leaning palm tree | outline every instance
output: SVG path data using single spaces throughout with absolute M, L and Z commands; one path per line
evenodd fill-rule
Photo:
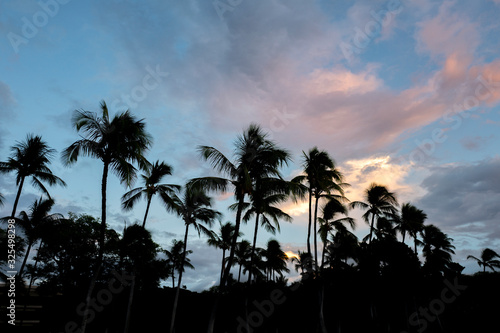
M 226 176 L 228 178 L 216 177 L 206 177 L 193 179 L 190 183 L 190 187 L 204 189 L 210 191 L 224 192 L 229 190 L 233 190 L 237 205 L 235 223 L 235 232 L 233 237 L 228 260 L 221 282 L 221 286 L 225 286 L 228 279 L 234 258 L 234 253 L 236 246 L 240 228 L 242 214 L 245 204 L 245 197 L 253 192 L 256 181 L 266 177 L 279 177 L 280 173 L 279 168 L 290 161 L 290 155 L 288 151 L 277 147 L 275 143 L 267 139 L 267 134 L 263 132 L 258 125 L 251 124 L 237 140 L 235 146 L 235 163 L 231 162 L 225 155 L 215 148 L 207 146 L 200 146 L 199 150 L 203 159 L 209 161 L 214 169 L 218 172 Z
M 31 205 L 28 213 L 25 211 L 21 211 L 18 218 L 15 219 L 17 224 L 21 227 L 26 237 L 27 243 L 27 249 L 20 269 L 18 275 L 22 276 L 24 269 L 32 247 L 41 237 L 42 230 L 47 223 L 62 218 L 62 214 L 49 214 L 49 211 L 53 208 L 54 202 L 52 199 L 45 199 L 40 198 Z
M 85 313 L 83 317 L 82 332 L 85 332 L 91 295 L 97 278 L 101 272 L 103 259 L 106 227 L 106 212 L 107 180 L 109 171 L 114 172 L 122 183 L 130 186 L 136 177 L 136 169 L 131 163 L 137 163 L 141 169 L 146 170 L 149 163 L 143 155 L 151 145 L 151 137 L 145 130 L 145 124 L 143 120 L 138 120 L 128 111 L 119 114 L 110 119 L 106 102 L 101 101 L 101 115 L 89 111 L 75 110 L 72 121 L 75 129 L 83 134 L 82 139 L 76 141 L 64 150 L 62 154 L 63 164 L 70 165 L 76 162 L 80 156 L 88 156 L 101 160 L 103 168 L 101 187 L 101 225 L 97 263 L 98 268 L 94 275 L 87 295 Z
M 212 234 L 211 230 L 204 226 L 205 223 L 210 228 L 215 219 L 220 219 L 221 213 L 215 210 L 211 209 L 212 204 L 212 200 L 205 192 L 192 188 L 186 187 L 183 194 L 182 199 L 174 198 L 173 208 L 183 220 L 185 224 L 185 232 L 183 244 L 183 254 L 181 260 L 181 268 L 184 264 L 184 259 L 186 251 L 188 238 L 189 227 L 193 227 L 197 231 L 199 236 L 203 233 L 208 236 Z M 170 333 L 174 332 L 176 314 L 183 270 L 182 269 L 179 273 L 178 283 L 173 306 L 171 323 L 170 328 Z
M 220 224 L 220 228 L 219 233 L 212 233 L 208 238 L 207 242 L 209 246 L 213 246 L 217 248 L 222 249 L 223 253 L 222 254 L 222 262 L 220 276 L 220 282 L 222 279 L 223 273 L 225 269 L 226 255 L 226 251 L 230 249 L 235 229 L 235 226 L 231 222 L 227 222 L 224 224 Z M 241 231 L 238 237 L 242 236 Z
M 343 175 L 336 167 L 334 161 L 326 151 L 321 151 L 314 147 L 307 154 L 303 152 L 303 159 L 304 174 L 294 178 L 291 182 L 307 183 L 309 195 L 309 217 L 307 241 L 307 246 L 308 252 L 312 254 L 310 241 L 312 228 L 313 232 L 314 250 L 314 259 L 317 267 L 318 260 L 317 255 L 317 222 L 318 204 L 320 199 L 326 197 L 343 201 L 345 200 L 343 188 L 350 185 L 343 182 Z M 314 218 L 312 205 L 314 196 Z
M 369 242 L 371 244 L 374 228 L 374 224 L 375 220 L 383 216 L 387 216 L 391 218 L 396 215 L 398 203 L 395 193 L 391 192 L 384 186 L 373 183 L 365 190 L 365 202 L 359 201 L 354 201 L 349 204 L 350 208 L 360 208 L 367 211 L 363 215 L 364 221 L 370 225 Z M 371 222 L 369 221 L 371 216 Z
M 131 210 L 136 203 L 144 196 L 146 198 L 147 204 L 142 226 L 144 228 L 145 226 L 152 198 L 157 193 L 160 197 L 162 202 L 168 210 L 174 206 L 173 197 L 181 188 L 179 185 L 169 184 L 159 184 L 165 176 L 172 174 L 172 167 L 164 162 L 157 161 L 153 164 L 148 166 L 145 172 L 141 177 L 144 183 L 144 186 L 136 188 L 126 193 L 122 197 L 122 207 L 126 210 Z
M 397 225 L 396 228 L 402 235 L 402 242 L 405 243 L 405 235 L 408 233 L 414 240 L 414 252 L 417 253 L 417 247 L 418 241 L 417 237 L 424 227 L 424 223 L 427 218 L 427 214 L 410 203 L 404 203 L 401 207 L 401 212 L 399 216 L 395 219 Z
M 471 255 L 467 256 L 467 259 L 473 259 L 477 261 L 478 265 L 483 267 L 483 272 L 486 272 L 486 268 L 490 268 L 493 271 L 495 271 L 495 268 L 500 268 L 500 260 L 496 259 L 494 258 L 498 258 L 500 259 L 500 255 L 494 251 L 488 248 L 486 248 L 482 250 L 480 258 Z
M 13 217 L 15 216 L 17 207 L 24 183 L 27 177 L 31 177 L 31 182 L 33 186 L 40 189 L 50 199 L 49 193 L 42 182 L 46 182 L 50 185 L 59 185 L 66 186 L 66 183 L 60 178 L 54 175 L 48 166 L 52 157 L 55 153 L 55 150 L 49 147 L 41 137 L 28 134 L 25 142 L 19 142 L 11 148 L 12 153 L 6 162 L 0 162 L 0 173 L 16 172 L 16 184 L 18 188 L 11 215 Z

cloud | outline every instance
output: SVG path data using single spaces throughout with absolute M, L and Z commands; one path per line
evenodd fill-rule
M 418 202 L 417 206 L 424 210 L 428 215 L 428 223 L 432 223 L 442 227 L 447 231 L 459 234 L 469 235 L 475 235 L 484 241 L 492 242 L 500 236 L 500 207 L 498 203 L 500 199 L 500 157 L 495 157 L 471 164 L 449 165 L 432 168 L 429 176 L 424 179 L 421 185 L 427 192 Z

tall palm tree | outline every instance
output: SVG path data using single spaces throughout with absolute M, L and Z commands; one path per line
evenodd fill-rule
M 423 230 L 424 223 L 427 218 L 427 214 L 410 203 L 404 203 L 401 207 L 401 211 L 400 216 L 396 217 L 397 230 L 401 233 L 402 237 L 402 242 L 405 243 L 405 235 L 408 233 L 414 240 L 414 250 L 417 254 L 417 245 L 418 241 L 417 238 L 418 234 Z
M 101 160 L 103 164 L 103 169 L 101 187 L 101 226 L 99 242 L 98 264 L 87 295 L 83 321 L 81 331 L 85 333 L 89 303 L 96 280 L 100 273 L 103 259 L 106 227 L 106 210 L 107 180 L 109 171 L 114 172 L 119 178 L 120 182 L 125 183 L 128 188 L 136 177 L 136 169 L 131 163 L 137 163 L 141 169 L 146 170 L 149 163 L 143 155 L 151 145 L 151 138 L 145 129 L 145 124 L 143 120 L 138 120 L 128 111 L 119 114 L 110 119 L 107 104 L 103 100 L 100 105 L 101 109 L 101 116 L 93 112 L 81 110 L 75 110 L 72 121 L 76 131 L 82 133 L 82 139 L 76 141 L 64 150 L 62 154 L 63 164 L 70 165 L 76 162 L 81 155 L 95 158 Z
M 33 186 L 40 189 L 50 199 L 49 193 L 42 182 L 46 182 L 50 185 L 57 185 L 66 186 L 66 183 L 60 178 L 53 174 L 49 167 L 50 161 L 56 151 L 48 146 L 45 141 L 42 140 L 41 136 L 36 136 L 29 134 L 24 142 L 19 142 L 11 148 L 12 153 L 6 162 L 0 162 L 0 173 L 16 172 L 16 184 L 18 188 L 11 215 L 13 217 L 15 216 L 17 207 L 24 183 L 27 177 L 31 177 L 31 182 Z
M 225 155 L 215 148 L 207 146 L 200 146 L 199 150 L 203 159 L 209 161 L 214 169 L 218 172 L 226 176 L 228 178 L 216 177 L 208 177 L 198 178 L 191 180 L 190 186 L 211 191 L 224 192 L 232 188 L 237 204 L 235 223 L 235 232 L 233 236 L 228 262 L 220 285 L 225 287 L 234 258 L 234 253 L 236 246 L 240 228 L 242 214 L 245 204 L 245 197 L 253 192 L 256 181 L 266 177 L 279 177 L 280 173 L 279 168 L 289 162 L 290 158 L 289 152 L 283 149 L 278 148 L 275 143 L 267 139 L 267 134 L 263 132 L 259 126 L 255 124 L 251 124 L 237 140 L 235 144 L 235 163 L 231 162 Z
M 226 257 L 226 251 L 230 249 L 233 237 L 235 230 L 235 226 L 231 222 L 227 222 L 224 224 L 220 224 L 219 234 L 213 233 L 208 237 L 207 244 L 223 250 L 221 269 L 220 276 L 220 281 L 222 281 L 222 278 L 225 267 Z M 241 231 L 238 237 L 242 235 Z
M 215 210 L 211 209 L 212 204 L 212 200 L 205 192 L 192 188 L 186 187 L 182 199 L 175 198 L 173 208 L 183 220 L 185 224 L 185 232 L 183 244 L 183 254 L 181 260 L 181 268 L 184 264 L 184 259 L 186 251 L 188 238 L 189 227 L 193 227 L 197 231 L 199 236 L 202 232 L 209 237 L 213 233 L 202 224 L 205 224 L 210 228 L 216 219 L 220 219 L 221 213 Z M 175 320 L 182 277 L 183 269 L 179 273 L 179 278 L 173 306 L 172 317 L 171 321 L 170 332 L 174 333 Z
M 483 266 L 483 272 L 486 272 L 486 268 L 490 268 L 493 271 L 495 271 L 495 268 L 500 268 L 500 260 L 496 259 L 494 258 L 498 258 L 500 259 L 500 255 L 494 251 L 488 248 L 486 248 L 482 250 L 480 258 L 471 255 L 467 256 L 467 259 L 472 259 L 476 260 L 479 266 Z
M 28 213 L 25 211 L 21 211 L 18 218 L 15 219 L 18 226 L 20 226 L 26 236 L 27 246 L 26 252 L 20 269 L 18 275 L 22 276 L 24 269 L 32 247 L 41 237 L 42 230 L 47 223 L 62 218 L 62 214 L 49 214 L 49 211 L 53 208 L 54 202 L 52 199 L 45 199 L 40 198 L 31 205 Z
M 122 207 L 126 210 L 131 210 L 135 204 L 144 196 L 146 198 L 147 204 L 142 226 L 144 229 L 146 222 L 149 211 L 152 198 L 155 194 L 159 194 L 162 202 L 168 210 L 171 210 L 174 204 L 173 197 L 181 188 L 179 185 L 169 184 L 159 184 L 165 176 L 172 174 L 172 167 L 164 162 L 157 161 L 153 164 L 148 166 L 145 172 L 141 177 L 145 186 L 138 187 L 126 193 L 122 197 Z
M 332 231 L 336 230 L 342 232 L 345 227 L 344 223 L 349 225 L 354 231 L 355 227 L 355 222 L 353 218 L 347 217 L 348 212 L 347 207 L 337 200 L 335 199 L 331 199 L 324 205 L 322 209 L 322 213 L 323 217 L 319 219 L 320 223 L 319 234 L 323 244 L 322 257 L 321 263 L 320 267 L 323 267 L 326 251 L 328 241 L 328 237 Z M 345 215 L 346 217 L 334 219 L 339 215 Z
M 241 276 L 242 268 L 246 266 L 251 257 L 252 251 L 251 253 L 252 249 L 250 242 L 246 240 L 241 240 L 243 241 L 238 242 L 235 252 L 235 264 L 239 264 L 238 277 L 238 283 L 240 282 Z
M 283 272 L 287 272 L 291 271 L 287 268 L 287 263 L 288 257 L 281 248 L 280 244 L 276 239 L 272 239 L 268 241 L 267 246 L 265 250 L 264 255 L 267 259 L 266 264 L 268 279 L 271 280 L 275 280 L 276 276 L 276 273 L 283 277 Z
M 391 219 L 397 212 L 398 201 L 397 203 L 396 193 L 391 192 L 384 186 L 373 183 L 365 190 L 365 202 L 359 201 L 351 202 L 349 205 L 351 209 L 359 208 L 367 211 L 363 215 L 363 219 L 370 225 L 369 242 L 371 244 L 374 226 L 375 219 L 384 216 L 389 216 Z M 371 222 L 369 221 L 371 216 Z
M 312 228 L 314 229 L 312 234 L 314 238 L 314 259 L 317 267 L 318 260 L 317 255 L 317 221 L 318 203 L 321 198 L 328 197 L 331 199 L 336 199 L 341 201 L 345 200 L 343 188 L 350 185 L 343 182 L 343 175 L 336 167 L 334 161 L 326 151 L 321 151 L 314 147 L 307 154 L 303 151 L 303 160 L 304 174 L 294 178 L 291 182 L 307 183 L 309 195 L 309 217 L 307 241 L 307 246 L 308 252 L 312 254 L 310 242 Z M 314 218 L 312 205 L 314 196 Z

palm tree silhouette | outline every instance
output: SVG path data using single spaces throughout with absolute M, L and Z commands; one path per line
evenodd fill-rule
M 52 158 L 56 151 L 52 149 L 44 142 L 40 136 L 36 136 L 29 134 L 24 142 L 19 142 L 11 148 L 12 153 L 6 162 L 0 162 L 0 173 L 16 172 L 16 184 L 18 188 L 11 215 L 13 217 L 15 216 L 17 207 L 26 177 L 31 177 L 31 182 L 33 186 L 40 189 L 50 199 L 49 193 L 42 182 L 46 182 L 50 185 L 57 185 L 66 186 L 66 183 L 60 178 L 54 175 L 48 166 Z
M 452 253 L 453 255 L 455 246 L 451 245 L 453 240 L 449 237 L 437 227 L 433 225 L 425 225 L 422 231 L 423 254 L 426 260 L 424 267 L 425 268 L 432 273 L 442 273 L 449 269 L 452 262 Z
M 73 125 L 77 131 L 83 133 L 83 138 L 74 142 L 62 152 L 62 162 L 67 165 L 75 163 L 80 155 L 96 158 L 103 162 L 103 169 L 101 187 L 101 226 L 99 242 L 99 251 L 97 260 L 98 266 L 87 295 L 85 312 L 81 331 L 85 333 L 90 298 L 97 278 L 101 272 L 104 250 L 106 223 L 106 202 L 108 174 L 110 170 L 118 176 L 121 183 L 125 183 L 127 187 L 131 185 L 136 176 L 136 169 L 131 163 L 136 162 L 142 170 L 146 170 L 149 163 L 144 156 L 145 151 L 151 146 L 151 137 L 145 130 L 145 124 L 142 120 L 138 120 L 128 111 L 119 114 L 110 119 L 107 104 L 103 100 L 100 105 L 102 116 L 90 111 L 76 110 L 72 118 Z
M 221 269 L 220 276 L 220 281 L 222 281 L 223 271 L 224 273 L 226 259 L 225 254 L 226 256 L 226 251 L 230 249 L 235 229 L 235 226 L 231 222 L 227 222 L 223 224 L 220 223 L 220 230 L 218 234 L 212 232 L 207 241 L 208 245 L 213 246 L 223 250 Z M 242 236 L 241 231 L 238 236 L 238 237 Z
M 25 211 L 21 211 L 18 218 L 15 219 L 17 224 L 21 227 L 25 234 L 27 242 L 27 249 L 20 269 L 18 274 L 21 278 L 32 247 L 41 237 L 42 230 L 47 223 L 62 218 L 62 214 L 49 214 L 49 211 L 53 208 L 54 202 L 52 199 L 45 199 L 40 198 L 31 205 L 28 213 Z
M 286 262 L 289 257 L 282 251 L 280 243 L 276 240 L 272 239 L 268 241 L 267 246 L 264 252 L 264 256 L 267 258 L 266 264 L 266 268 L 268 280 L 276 280 L 276 272 L 279 276 L 283 276 L 283 272 L 289 272 Z
M 173 201 L 173 210 L 183 219 L 186 228 L 185 231 L 180 267 L 184 267 L 184 260 L 186 252 L 189 228 L 191 226 L 197 231 L 199 236 L 202 232 L 209 237 L 213 232 L 202 224 L 206 224 L 210 228 L 215 220 L 221 218 L 221 213 L 212 209 L 211 210 L 212 200 L 206 193 L 197 189 L 186 187 L 184 191 L 184 194 L 181 201 L 177 196 Z M 170 332 L 173 333 L 175 325 L 175 320 L 182 277 L 183 273 L 183 268 L 179 272 L 179 278 L 173 306 L 172 317 L 171 321 Z
M 318 232 L 323 243 L 322 258 L 320 267 L 323 267 L 324 263 L 327 245 L 328 241 L 328 237 L 332 231 L 343 232 L 345 228 L 344 223 L 348 224 L 354 231 L 355 227 L 355 223 L 354 218 L 346 217 L 335 219 L 336 216 L 341 214 L 347 216 L 348 208 L 336 199 L 330 199 L 322 208 L 322 218 L 319 218 L 320 226 Z
M 252 252 L 252 248 L 250 242 L 246 240 L 241 240 L 243 241 L 238 242 L 235 252 L 235 264 L 239 264 L 238 277 L 237 283 L 238 282 L 239 284 L 241 277 L 242 268 L 247 266 L 247 264 L 250 260 Z
M 292 257 L 291 260 L 295 264 L 294 268 L 298 273 L 300 268 L 301 274 L 310 273 L 312 272 L 312 258 L 310 253 L 306 251 L 302 252 L 299 249 L 297 257 Z
M 225 286 L 230 273 L 234 258 L 234 253 L 236 246 L 240 228 L 242 214 L 245 204 L 245 197 L 253 192 L 255 183 L 259 179 L 272 176 L 279 177 L 280 173 L 279 168 L 287 163 L 290 159 L 290 154 L 285 150 L 278 148 L 275 143 L 267 139 L 267 134 L 263 132 L 259 126 L 255 124 L 251 124 L 244 132 L 242 136 L 238 136 L 236 143 L 235 155 L 236 159 L 234 163 L 218 150 L 212 147 L 206 146 L 198 147 L 203 159 L 209 161 L 214 169 L 218 172 L 227 176 L 227 178 L 215 177 L 196 178 L 190 181 L 190 186 L 207 190 L 212 191 L 224 192 L 231 188 L 233 189 L 235 198 L 238 205 L 236 210 L 235 227 L 235 232 L 233 236 L 228 262 L 221 281 L 221 286 Z
M 417 255 L 417 247 L 418 241 L 417 237 L 424 227 L 424 223 L 427 218 L 427 214 L 410 203 L 404 203 L 401 208 L 400 216 L 396 217 L 397 230 L 401 233 L 402 237 L 403 244 L 405 240 L 405 235 L 408 233 L 414 240 L 414 250 Z
M 167 209 L 171 211 L 174 204 L 173 197 L 181 188 L 179 185 L 169 184 L 159 184 L 165 176 L 172 174 L 172 167 L 164 162 L 157 161 L 153 164 L 148 166 L 145 172 L 141 177 L 145 186 L 135 188 L 122 196 L 122 207 L 126 210 L 131 210 L 136 203 L 144 196 L 147 202 L 146 210 L 143 221 L 142 227 L 145 227 L 146 222 L 152 198 L 157 193 L 160 197 L 162 202 Z
M 317 219 L 318 205 L 320 198 L 329 197 L 330 199 L 345 200 L 343 188 L 350 185 L 343 183 L 343 174 L 336 168 L 333 160 L 326 151 L 321 151 L 314 147 L 307 154 L 303 151 L 303 159 L 304 175 L 300 175 L 294 178 L 291 182 L 303 183 L 307 183 L 309 190 L 309 219 L 307 241 L 307 246 L 308 252 L 312 254 L 310 242 L 312 225 L 313 226 L 314 257 L 316 268 L 318 263 L 317 252 Z M 312 198 L 315 197 L 314 219 L 312 215 Z
M 382 216 L 386 216 L 393 217 L 397 212 L 396 206 L 398 205 L 395 193 L 391 192 L 384 186 L 373 183 L 365 190 L 365 202 L 359 201 L 351 202 L 349 205 L 351 209 L 359 208 L 367 211 L 363 215 L 364 221 L 370 225 L 369 242 L 371 244 L 374 228 L 375 218 L 379 218 Z M 370 215 L 371 217 L 371 223 L 370 220 Z
M 486 272 L 486 268 L 490 268 L 493 271 L 495 271 L 495 268 L 500 268 L 500 260 L 494 258 L 500 258 L 500 255 L 498 254 L 494 251 L 488 248 L 486 248 L 482 250 L 480 258 L 471 255 L 467 256 L 467 259 L 473 259 L 477 261 L 478 265 L 483 267 L 483 272 Z
M 172 242 L 172 245 L 169 250 L 164 250 L 165 255 L 166 253 L 169 274 L 172 279 L 172 288 L 175 288 L 175 274 L 176 270 L 179 273 L 187 268 L 194 269 L 194 267 L 191 263 L 188 255 L 192 253 L 192 250 L 187 250 L 184 254 L 184 245 L 183 241 L 174 239 Z M 182 266 L 182 260 L 184 256 L 184 263 Z

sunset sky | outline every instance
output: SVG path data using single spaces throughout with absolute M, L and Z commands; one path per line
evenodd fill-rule
M 7 160 L 10 147 L 30 133 L 40 135 L 58 152 L 50 168 L 68 184 L 67 188 L 55 187 L 49 189 L 56 202 L 53 212 L 87 213 L 99 218 L 102 163 L 86 157 L 70 168 L 62 166 L 59 153 L 79 137 L 70 122 L 74 109 L 98 111 L 100 100 L 105 100 L 113 114 L 129 109 L 139 118 L 144 118 L 155 142 L 147 157 L 150 161 L 163 160 L 174 167 L 174 174 L 164 182 L 183 184 L 191 178 L 215 174 L 196 152 L 197 145 L 211 145 L 231 156 L 234 140 L 251 122 L 259 123 L 275 142 L 293 154 L 293 163 L 282 171 L 287 180 L 301 172 L 301 154 L 314 146 L 328 151 L 351 185 L 346 196 L 351 200 L 361 200 L 365 188 L 374 181 L 396 192 L 400 202 L 410 202 L 428 214 L 427 223 L 437 225 L 453 239 L 456 250 L 455 260 L 466 267 L 465 274 L 479 270 L 476 262 L 464 260 L 470 254 L 477 256 L 485 246 L 500 252 L 500 42 L 500 0 L 456 1 L 412 0 L 377 1 L 299 0 L 143 1 L 131 0 L 89 1 L 63 0 L 21 1 L 7 0 L 0 3 L 0 160 Z M 186 272 L 184 282 L 190 290 L 204 290 L 217 281 L 221 251 L 211 248 L 193 232 L 188 245 L 194 252 L 191 257 L 196 270 Z M 287 251 L 305 250 L 307 227 L 307 204 L 287 204 L 283 208 L 295 217 L 292 224 L 282 223 L 282 233 L 275 236 Z M 167 248 L 173 239 L 181 239 L 184 228 L 180 219 L 165 212 L 158 200 L 154 200 L 147 226 L 160 246 Z M 116 230 L 142 219 L 146 205 L 142 202 L 131 212 L 121 211 L 120 198 L 126 190 L 113 175 L 108 182 L 108 222 Z M 1 217 L 10 214 L 16 190 L 13 174 L 0 176 L 0 190 L 7 202 L 0 211 Z M 25 210 L 41 193 L 26 185 L 17 211 Z M 225 208 L 234 201 L 231 195 L 218 195 L 217 208 L 224 212 L 224 221 L 234 221 L 234 216 Z M 356 233 L 360 239 L 368 233 L 367 225 L 358 218 Z M 262 246 L 273 236 L 261 230 L 258 244 Z M 253 225 L 244 226 L 244 238 L 251 240 Z M 353 211 L 350 216 L 359 217 L 361 213 Z M 292 269 L 291 278 L 298 276 Z

